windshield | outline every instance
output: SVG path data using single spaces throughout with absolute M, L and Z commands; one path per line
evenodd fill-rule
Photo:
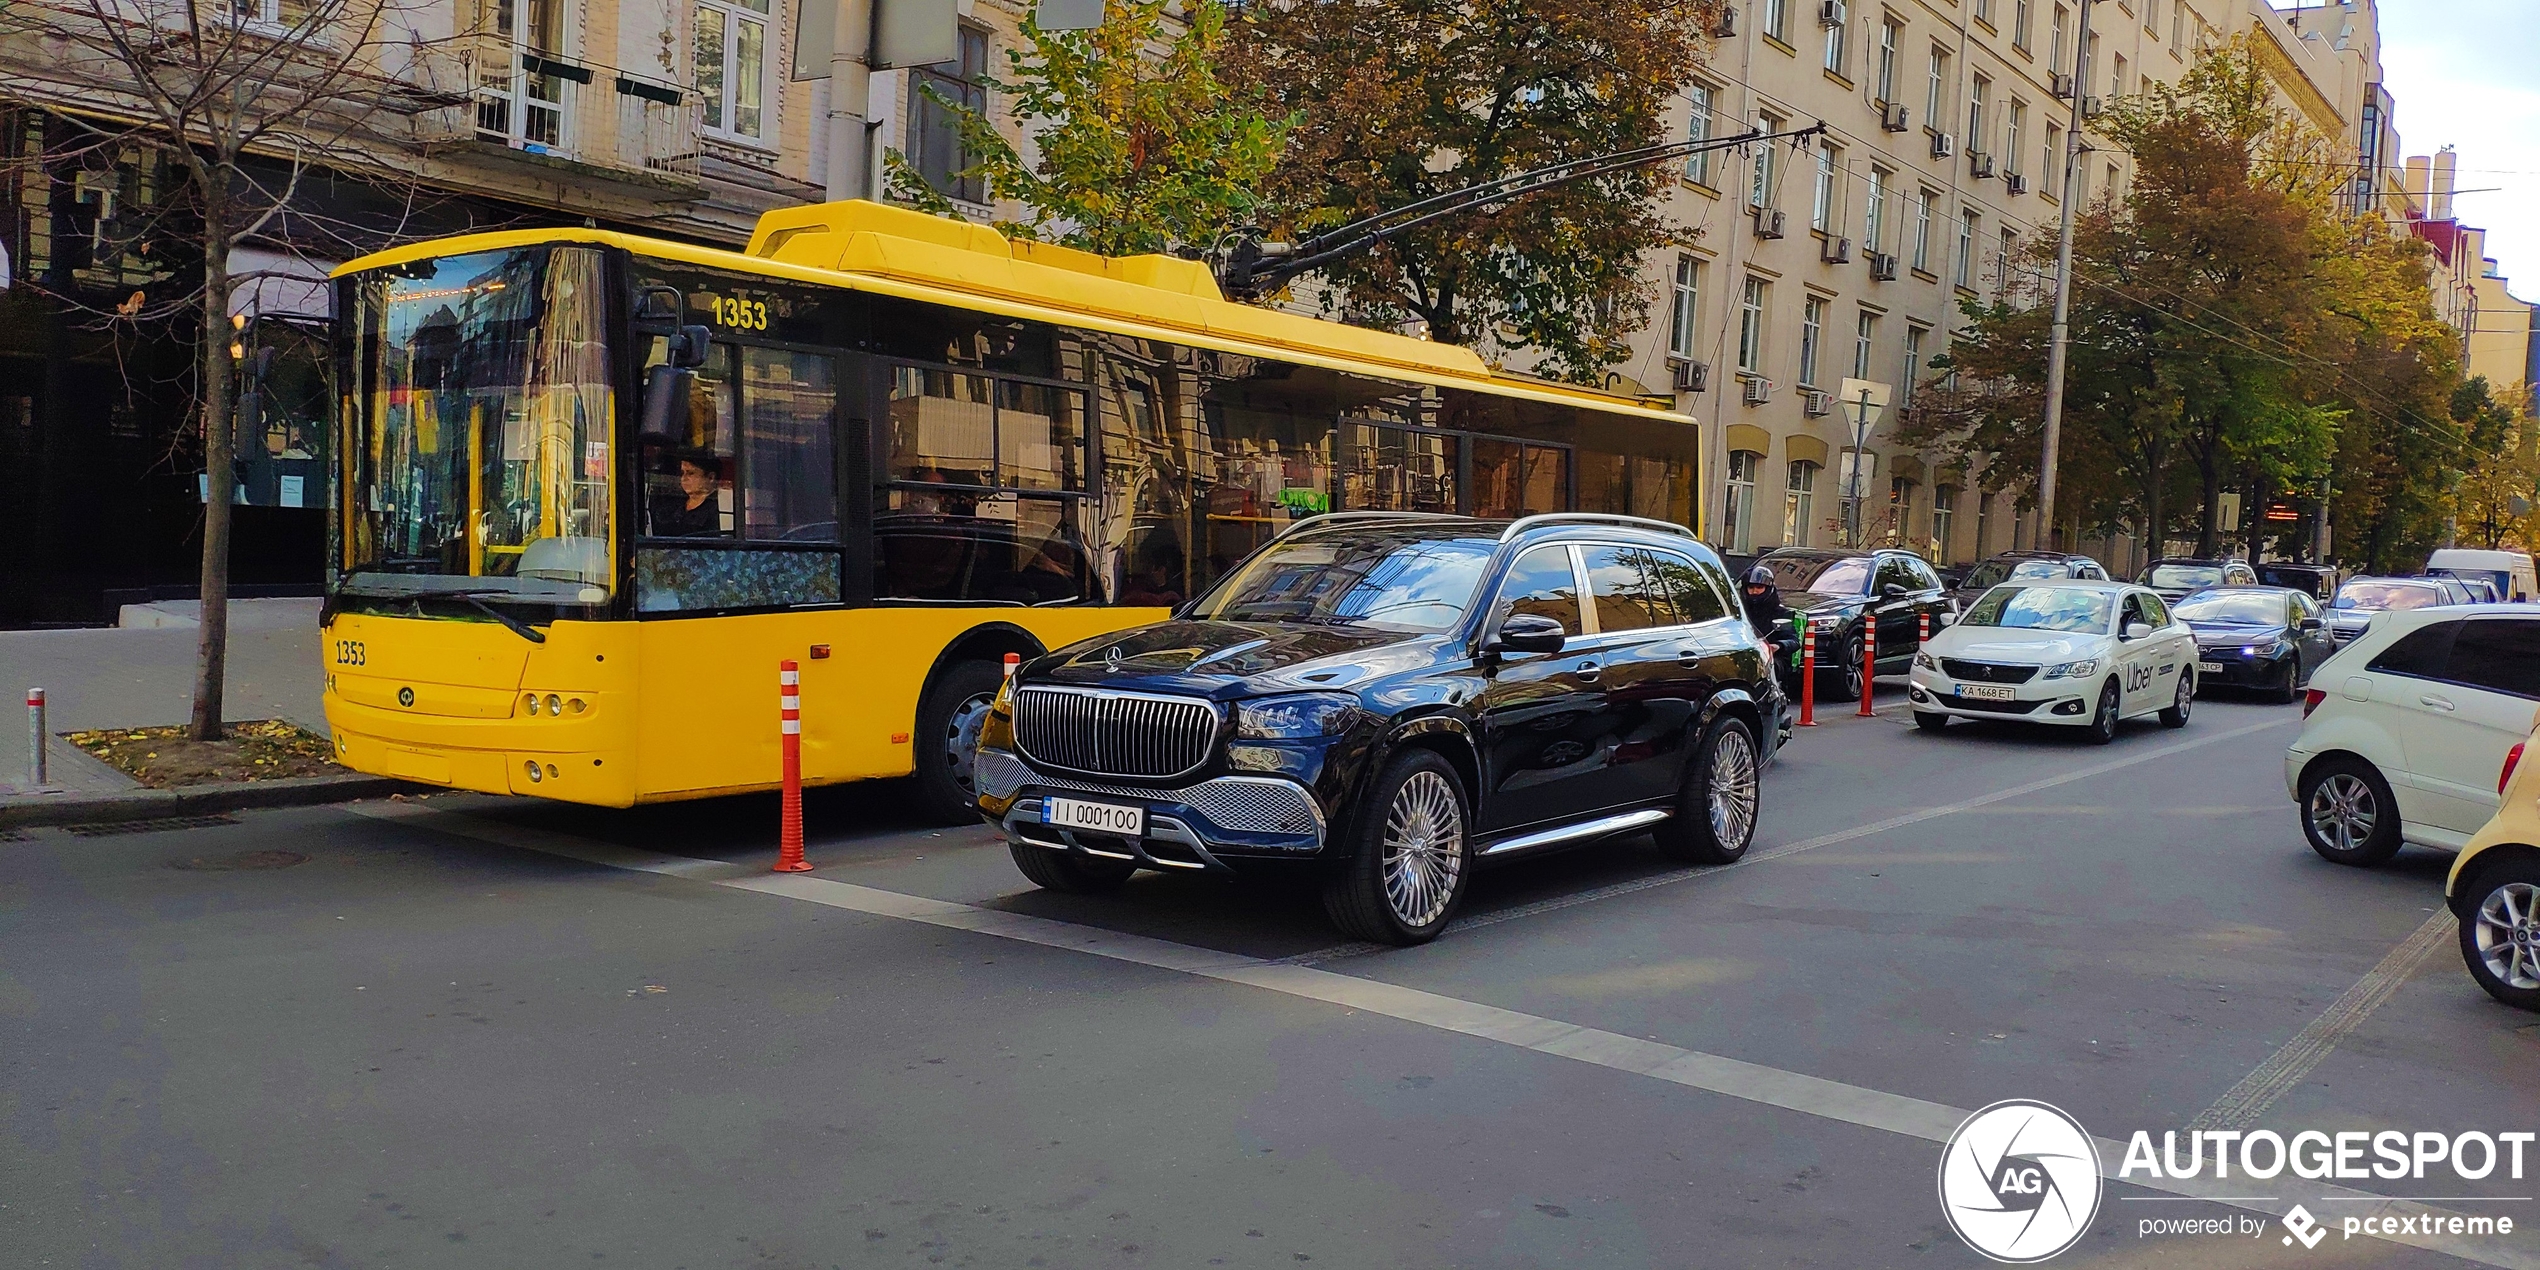
M 342 511 L 341 592 L 379 596 L 434 594 L 581 604 L 605 602 L 612 586 L 612 390 L 605 322 L 604 255 L 597 248 L 531 246 L 386 267 L 353 279 L 349 304 L 354 333 Z
M 2511 575 L 2503 571 L 2459 568 L 2431 568 L 2426 571 L 2431 575 L 2449 577 L 2468 584 L 2487 583 L 2499 597 L 2506 593 L 2511 584 Z
M 1870 560 L 1865 557 L 1827 557 L 1793 555 L 1768 557 L 1759 562 L 1775 570 L 1777 588 L 1786 591 L 1807 591 L 1838 595 L 1860 594 L 1867 591 L 1870 572 Z
M 2144 585 L 2160 589 L 2194 589 L 2216 585 L 2224 582 L 2224 570 L 2217 566 L 2205 565 L 2162 564 L 2151 567 L 2139 581 Z
M 2173 606 L 2173 614 L 2182 620 L 2223 624 L 2259 625 L 2281 625 L 2286 619 L 2285 601 L 2277 595 L 2228 592 L 2189 596 Z
M 2108 630 L 2112 598 L 2106 593 L 2075 588 L 2000 586 L 1980 597 L 1957 623 L 1962 626 L 2047 630 L 2078 633 L 2103 634 Z
M 1363 531 L 1314 534 L 1300 540 L 1273 543 L 1249 559 L 1198 603 L 1192 617 L 1233 622 L 1303 622 L 1403 632 L 1435 632 L 1453 626 L 1468 610 L 1495 544 L 1485 540 L 1439 540 L 1400 532 Z
M 2443 605 L 2448 598 L 2439 588 L 2422 584 L 2358 581 L 2342 586 L 2332 603 L 2335 609 L 2367 611 L 2415 609 Z

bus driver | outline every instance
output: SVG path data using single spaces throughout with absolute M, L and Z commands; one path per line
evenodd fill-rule
M 652 507 L 651 534 L 661 537 L 723 537 L 722 513 L 717 496 L 721 472 L 721 460 L 708 450 L 685 450 L 676 454 L 677 489 L 657 494 Z

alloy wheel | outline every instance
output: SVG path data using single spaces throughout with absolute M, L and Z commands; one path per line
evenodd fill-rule
M 2190 714 L 2195 693 L 2193 675 L 2189 672 L 2182 669 L 2175 694 L 2174 709 L 2178 718 L 2183 722 Z
M 2524 990 L 2540 989 L 2540 888 L 2519 880 L 2498 886 L 2484 897 L 2475 916 L 2474 937 L 2478 955 L 2490 976 L 2508 987 Z
M 966 793 L 975 793 L 975 760 L 981 734 L 993 700 L 991 694 L 980 694 L 960 703 L 951 714 L 944 739 L 947 770 L 953 781 Z
M 1715 840 L 1725 849 L 1733 850 L 1744 845 L 1753 831 L 1757 813 L 1757 766 L 1754 745 L 1742 728 L 1732 727 L 1722 730 L 1714 741 L 1709 770 L 1708 811 Z
M 1464 827 L 1457 793 L 1447 778 L 1436 771 L 1416 771 L 1398 788 L 1388 813 L 1382 846 L 1385 895 L 1394 916 L 1408 927 L 1427 927 L 1439 919 L 1455 896 L 1464 865 Z
M 2314 789 L 2308 810 L 2312 827 L 2321 840 L 2340 852 L 2353 852 L 2361 849 L 2371 838 L 2377 822 L 2378 810 L 2372 790 L 2359 778 L 2348 772 L 2336 772 L 2324 779 Z

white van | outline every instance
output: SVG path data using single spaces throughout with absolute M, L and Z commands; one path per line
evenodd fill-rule
M 2492 582 L 2503 600 L 2517 602 L 2540 598 L 2540 579 L 2535 579 L 2534 561 L 2531 555 L 2512 551 L 2447 548 L 2432 552 L 2425 567 L 2426 573 L 2475 578 Z

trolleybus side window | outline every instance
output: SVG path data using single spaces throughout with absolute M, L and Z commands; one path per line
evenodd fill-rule
M 1034 605 L 1100 600 L 1085 540 L 1085 394 L 1062 387 L 936 366 L 891 366 L 885 505 L 875 529 L 880 558 L 876 591 L 880 599 Z
M 693 383 L 683 436 L 645 439 L 642 454 L 646 485 L 644 541 L 636 552 L 637 609 L 644 612 L 685 612 L 837 604 L 843 599 L 837 489 L 837 391 L 835 359 L 827 354 L 717 342 Z

